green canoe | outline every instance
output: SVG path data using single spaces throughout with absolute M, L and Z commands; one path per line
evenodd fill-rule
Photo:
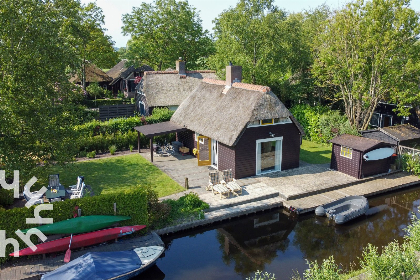
M 70 219 L 58 222 L 51 224 L 47 224 L 37 227 L 42 233 L 46 234 L 76 234 L 94 231 L 109 227 L 115 223 L 122 221 L 132 219 L 128 216 L 94 215 L 89 216 L 83 216 Z M 21 231 L 26 234 L 29 229 L 24 229 L 26 230 Z

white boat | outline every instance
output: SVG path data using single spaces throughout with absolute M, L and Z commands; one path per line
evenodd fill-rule
M 129 279 L 136 276 L 155 264 L 156 261 L 164 251 L 164 246 L 148 246 L 146 247 L 140 247 L 133 250 L 112 252 L 90 252 L 62 266 L 57 269 L 42 276 L 41 280 L 87 280 L 85 279 L 122 280 Z
M 332 202 L 320 206 L 315 209 L 315 214 L 318 216 L 322 216 L 326 215 L 330 218 L 333 219 L 336 224 L 342 224 L 362 215 L 364 215 L 369 208 L 368 200 L 363 196 L 348 196 Z
M 384 159 L 392 156 L 395 152 L 394 148 L 387 147 L 385 148 L 381 148 L 370 151 L 363 155 L 363 157 L 366 161 L 370 161 Z

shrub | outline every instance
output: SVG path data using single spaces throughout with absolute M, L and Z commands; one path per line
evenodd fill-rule
M 132 152 L 134 148 L 134 145 L 129 145 L 129 149 L 131 153 Z
M 92 152 L 87 153 L 87 157 L 90 158 L 95 158 L 96 154 L 96 152 L 94 151 L 90 151 Z
M 6 207 L 12 205 L 14 201 L 14 191 L 12 190 L 7 190 L 3 188 L 0 187 L 0 206 L 2 206 Z
M 109 147 L 110 154 L 113 155 L 114 155 L 117 150 L 117 149 L 116 145 L 113 145 Z
M 76 206 L 82 210 L 82 215 L 114 215 L 114 203 L 116 203 L 118 215 L 131 216 L 130 220 L 120 222 L 121 226 L 128 225 L 148 225 L 147 203 L 148 199 L 147 193 L 144 187 L 140 186 L 133 189 L 90 197 L 85 197 L 78 199 L 74 199 L 53 203 L 53 210 L 45 211 L 41 211 L 40 214 L 43 218 L 52 218 L 56 222 L 72 218 Z M 13 238 L 18 240 L 20 248 L 28 246 L 14 233 L 18 229 L 26 229 L 36 225 L 26 224 L 26 218 L 34 217 L 34 212 L 36 205 L 29 208 L 24 207 L 7 210 L 0 209 L 0 229 L 6 231 L 6 238 Z M 13 251 L 13 246 L 8 245 L 6 249 L 6 258 L 0 258 L 0 264 L 10 259 L 7 255 Z M 31 238 L 35 245 L 38 243 L 35 234 Z
M 246 278 L 248 280 L 275 280 L 275 275 L 273 272 L 272 276 L 270 273 L 257 270 L 254 277 Z
M 304 279 L 313 280 L 326 280 L 339 279 L 340 277 L 340 271 L 341 271 L 335 263 L 333 256 L 330 256 L 329 258 L 323 261 L 321 265 L 318 265 L 317 261 L 313 262 L 309 262 L 309 269 L 307 269 L 304 273 Z

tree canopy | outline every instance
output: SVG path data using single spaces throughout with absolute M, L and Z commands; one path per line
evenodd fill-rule
M 327 20 L 326 27 L 316 40 L 316 57 L 312 71 L 316 78 L 319 86 L 329 86 L 337 89 L 336 98 L 343 100 L 346 114 L 351 124 L 360 129 L 367 129 L 374 110 L 379 102 L 383 100 L 396 103 L 401 114 L 408 114 L 406 105 L 418 103 L 419 99 L 420 50 L 416 38 L 420 30 L 418 14 L 414 10 L 410 9 L 408 0 L 374 0 L 367 2 L 360 0 L 349 4 L 343 9 L 335 12 L 333 16 Z
M 170 67 L 174 67 L 176 59 L 181 57 L 187 62 L 187 66 L 191 69 L 195 69 L 199 58 L 206 57 L 212 52 L 212 43 L 207 30 L 203 30 L 199 15 L 193 7 L 189 5 L 187 1 L 165 0 L 155 0 L 152 4 L 142 3 L 140 7 L 133 7 L 132 13 L 123 15 L 123 31 L 124 35 L 131 35 L 125 55 L 133 64 L 147 64 L 155 69 L 160 70 Z

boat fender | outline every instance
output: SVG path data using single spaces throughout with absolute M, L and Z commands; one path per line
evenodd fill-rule
M 335 215 L 335 223 L 338 224 L 343 224 L 345 221 L 345 216 L 340 214 L 336 214 L 338 215 Z
M 325 210 L 322 206 L 318 206 L 315 210 L 315 214 L 318 216 L 324 216 L 326 214 Z

